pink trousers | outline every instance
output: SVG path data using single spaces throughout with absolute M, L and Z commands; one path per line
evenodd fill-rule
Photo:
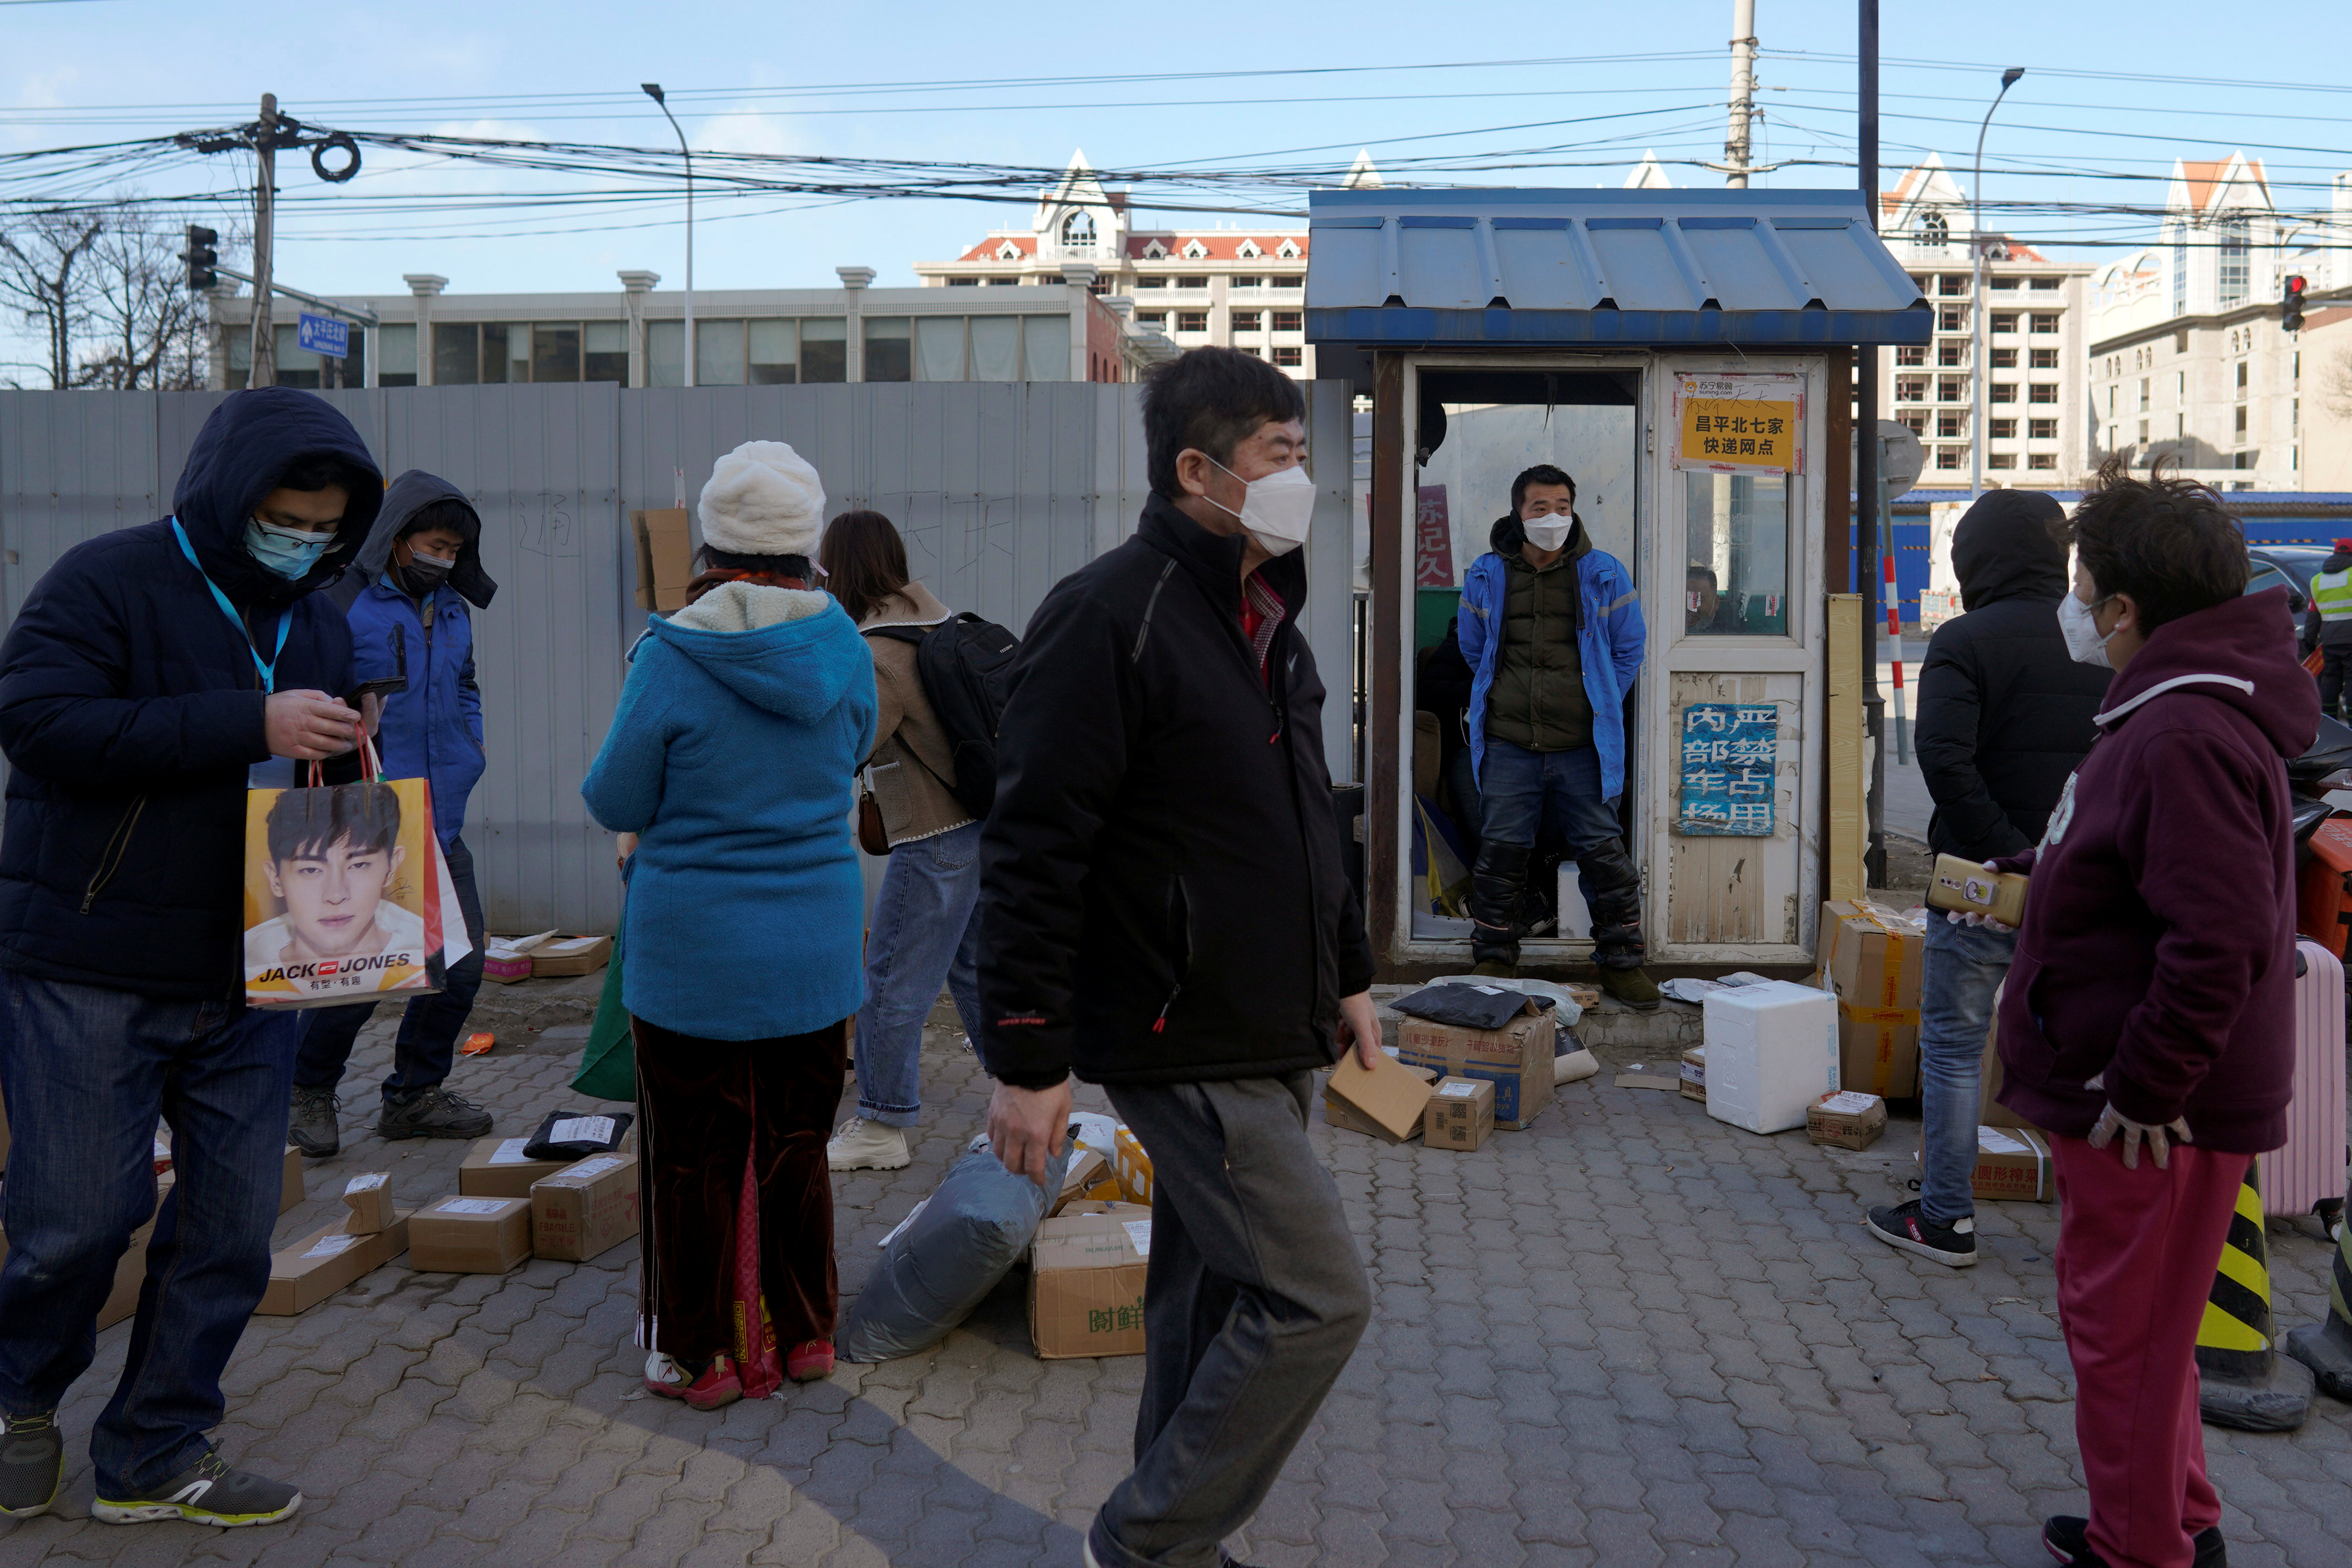
M 2095 1151 L 2084 1139 L 2050 1138 L 2061 1214 L 2055 1272 L 2062 1324 L 2077 1380 L 2076 1433 L 2089 1491 L 2089 1544 L 2113 1568 L 2190 1568 L 2192 1536 L 2220 1522 L 2220 1502 L 2206 1473 L 2193 1347 L 2249 1157 L 2174 1144 L 2161 1171 L 2143 1148 L 2136 1171 L 2124 1168 L 2120 1142 Z

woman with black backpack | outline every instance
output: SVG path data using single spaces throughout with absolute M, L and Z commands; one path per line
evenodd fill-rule
M 860 804 L 860 838 L 866 850 L 889 856 L 866 942 L 866 999 L 857 1016 L 854 1046 L 858 1105 L 827 1144 L 831 1170 L 901 1169 L 911 1159 L 906 1131 L 919 1117 L 919 1056 L 923 1026 L 945 982 L 969 1037 L 977 1039 L 980 1026 L 975 954 L 981 821 L 958 795 L 957 742 L 930 700 L 919 667 L 925 637 L 957 635 L 956 616 L 925 585 L 910 580 L 904 542 L 890 520 L 877 512 L 859 510 L 834 518 L 824 536 L 820 557 L 829 591 L 856 622 L 873 657 L 877 703 L 877 737 Z

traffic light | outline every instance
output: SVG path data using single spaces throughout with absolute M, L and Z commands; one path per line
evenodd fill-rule
M 216 249 L 218 236 L 215 230 L 192 224 L 186 228 L 187 248 L 180 258 L 187 264 L 186 284 L 192 290 L 204 291 L 211 289 L 217 281 L 215 267 L 218 259 Z
M 2302 274 L 2288 276 L 2284 280 L 2282 321 L 2283 330 L 2289 332 L 2299 331 L 2305 324 L 2304 301 L 2308 281 Z

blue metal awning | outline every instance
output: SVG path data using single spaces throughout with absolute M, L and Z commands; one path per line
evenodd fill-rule
M 1308 341 L 1326 350 L 1430 347 L 1794 346 L 1927 343 L 1933 310 L 1872 228 L 1862 192 L 1837 190 L 1528 190 L 1460 188 L 1350 190 L 1312 193 L 1305 326 Z

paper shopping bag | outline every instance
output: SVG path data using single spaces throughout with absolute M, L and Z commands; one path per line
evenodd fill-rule
M 246 838 L 244 972 L 246 999 L 250 1005 L 285 1008 L 342 1005 L 438 992 L 446 981 L 446 924 L 455 923 L 459 950 L 469 951 L 433 826 L 429 787 L 423 778 L 387 781 L 373 775 L 355 784 L 248 791 Z M 364 759 L 375 774 L 372 746 Z

